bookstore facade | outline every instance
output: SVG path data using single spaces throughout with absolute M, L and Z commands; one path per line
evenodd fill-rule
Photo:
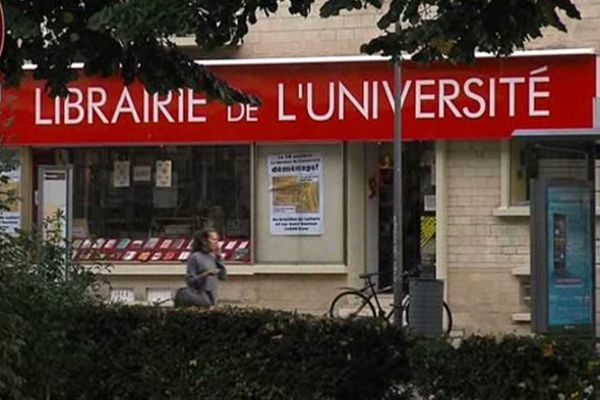
M 43 92 L 43 83 L 26 81 L 18 91 L 4 90 L 2 106 L 14 120 L 5 140 L 20 151 L 22 165 L 15 175 L 24 202 L 1 217 L 6 229 L 35 226 L 60 210 L 70 220 L 65 234 L 73 239 L 73 258 L 82 263 L 111 262 L 112 297 L 132 302 L 151 302 L 168 297 L 173 289 L 181 286 L 193 232 L 207 225 L 219 230 L 231 277 L 221 290 L 224 303 L 288 309 L 323 314 L 339 286 L 358 284 L 360 272 L 381 271 L 381 285 L 391 280 L 392 151 L 394 96 L 392 65 L 386 60 L 362 57 L 326 58 L 245 60 L 208 62 L 214 72 L 242 90 L 259 95 L 263 106 L 210 104 L 201 94 L 186 90 L 151 96 L 138 83 L 124 88 L 120 81 L 82 78 L 70 87 L 67 99 L 51 99 Z M 405 200 L 415 213 L 407 215 L 406 246 L 415 251 L 404 262 L 417 263 L 426 257 L 436 263 L 436 274 L 446 282 L 446 295 L 460 327 L 471 331 L 476 323 L 472 307 L 508 316 L 501 325 L 489 325 L 490 330 L 519 328 L 517 314 L 525 314 L 522 271 L 528 266 L 527 223 L 527 172 L 523 168 L 530 142 L 515 140 L 516 136 L 548 135 L 592 129 L 595 125 L 594 102 L 597 95 L 596 56 L 590 52 L 537 52 L 505 59 L 483 58 L 470 67 L 404 64 L 402 92 L 405 148 L 405 183 Z M 490 277 L 498 283 L 496 295 L 475 306 L 467 304 L 472 281 L 484 282 Z M 504 296 L 512 297 L 502 307 L 496 308 Z M 480 276 L 477 268 L 490 267 Z

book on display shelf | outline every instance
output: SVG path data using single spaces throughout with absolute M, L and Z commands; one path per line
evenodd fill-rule
M 116 247 L 118 249 L 124 249 L 128 247 L 131 240 L 126 238 L 124 238 L 119 241 Z
M 167 249 L 171 247 L 173 243 L 173 241 L 174 240 L 166 238 L 168 239 L 164 239 L 160 245 L 160 249 Z
M 241 249 L 239 248 L 235 250 L 235 251 L 230 257 L 231 261 L 248 261 L 249 259 L 249 252 L 247 248 L 246 248 Z
M 114 248 L 117 244 L 118 240 L 116 239 L 110 239 L 108 240 L 107 240 L 104 246 L 104 249 L 110 249 Z
M 143 251 L 142 253 L 141 251 L 137 257 L 137 260 L 140 261 L 144 262 L 149 260 L 152 253 L 149 251 Z
M 136 256 L 138 251 L 132 250 L 125 252 L 121 259 L 124 261 L 129 261 L 133 260 Z
M 144 249 L 153 249 L 158 243 L 160 239 L 160 238 L 153 237 L 153 238 L 148 239 L 144 245 Z
M 178 253 L 173 251 L 170 251 L 166 253 L 163 258 L 163 261 L 171 261 L 176 259 Z
M 103 260 L 107 258 L 107 253 L 103 252 L 93 251 L 91 253 L 91 257 L 90 259 L 95 261 L 99 260 Z
M 106 239 L 102 238 L 97 238 L 94 242 L 92 246 L 93 249 L 98 249 L 102 248 L 106 241 Z
M 133 239 L 129 246 L 130 249 L 141 249 L 144 244 L 144 240 L 140 239 L 135 239 L 134 241 Z
M 124 251 L 118 250 L 115 251 L 110 253 L 109 253 L 107 258 L 110 260 L 115 261 L 120 260 L 124 253 Z
M 170 248 L 174 250 L 178 250 L 182 248 L 183 247 L 185 243 L 185 239 L 179 238 L 181 239 L 175 239 L 172 244 Z

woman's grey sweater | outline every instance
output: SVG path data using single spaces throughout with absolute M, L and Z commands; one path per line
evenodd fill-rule
M 216 259 L 210 254 L 201 251 L 197 251 L 191 254 L 187 262 L 186 281 L 187 286 L 199 292 L 206 292 L 212 305 L 216 305 L 218 301 L 218 280 L 225 280 L 227 273 L 222 261 Z M 200 276 L 203 272 L 215 269 L 219 271 L 217 275 L 210 274 L 205 276 Z

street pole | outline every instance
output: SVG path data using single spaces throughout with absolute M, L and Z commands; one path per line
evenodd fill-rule
M 398 306 L 402 304 L 402 299 L 404 295 L 403 290 L 403 209 L 402 188 L 403 184 L 402 173 L 402 127 L 401 110 L 402 106 L 401 95 L 401 66 L 402 58 L 398 57 L 394 64 L 394 146 L 393 206 L 394 213 L 393 224 L 394 231 L 393 238 L 393 292 L 394 304 Z M 397 309 L 394 313 L 394 324 L 401 327 L 402 321 L 402 309 Z M 399 22 L 397 22 L 395 27 L 397 33 L 399 30 Z

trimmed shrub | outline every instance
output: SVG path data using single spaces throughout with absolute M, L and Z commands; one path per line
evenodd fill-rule
M 465 339 L 457 348 L 442 340 L 419 340 L 405 337 L 403 332 L 376 319 L 340 320 L 264 310 L 222 309 L 215 311 L 164 309 L 157 307 L 116 307 L 91 305 L 73 308 L 63 317 L 53 314 L 55 324 L 44 323 L 52 330 L 37 332 L 33 337 L 50 336 L 36 345 L 20 347 L 20 365 L 18 379 L 23 382 L 21 397 L 2 397 L 8 399 L 107 400 L 191 400 L 196 399 L 259 400 L 335 400 L 394 400 L 416 398 L 432 400 L 599 399 L 600 375 L 599 358 L 589 343 L 514 336 L 499 338 L 475 336 Z
M 332 320 L 281 312 L 231 309 L 207 312 L 182 311 L 143 307 L 92 308 L 70 328 L 72 347 L 65 365 L 69 384 L 62 388 L 60 398 L 69 399 L 216 399 L 299 399 L 399 399 L 408 382 L 408 343 L 401 331 L 374 319 L 355 321 Z
M 599 359 L 590 342 L 563 340 L 558 341 L 547 338 L 540 338 L 508 336 L 500 338 L 473 336 L 466 339 L 456 348 L 444 341 L 436 340 L 418 342 L 411 351 L 410 360 L 413 371 L 413 383 L 420 394 L 427 399 L 485 400 L 552 399 L 597 399 L 600 394 L 600 376 Z

